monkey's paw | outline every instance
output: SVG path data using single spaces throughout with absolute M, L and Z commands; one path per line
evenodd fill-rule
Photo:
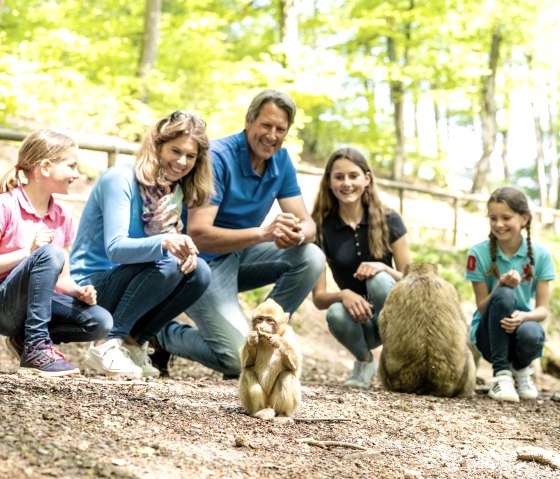
M 257 332 L 258 331 L 251 331 L 248 336 L 247 338 L 247 342 L 250 346 L 254 346 L 258 344 L 259 340 L 259 336 Z
M 282 344 L 282 340 L 280 336 L 276 334 L 272 334 L 267 336 L 267 341 L 271 347 L 278 349 L 280 348 Z
M 264 420 L 271 420 L 275 418 L 276 414 L 273 408 L 267 408 L 256 412 L 254 415 L 254 417 Z

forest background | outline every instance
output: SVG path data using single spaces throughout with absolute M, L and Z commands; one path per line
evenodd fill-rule
M 350 143 L 364 151 L 377 177 L 436 188 L 485 194 L 498 185 L 512 183 L 524 188 L 536 207 L 559 208 L 558 162 L 560 109 L 559 5 L 553 0 L 202 0 L 180 1 L 158 0 L 0 0 L 0 127 L 25 131 L 44 126 L 71 131 L 81 139 L 99 138 L 116 144 L 137 142 L 149 124 L 176 109 L 195 111 L 206 119 L 210 139 L 240 131 L 250 98 L 263 88 L 279 88 L 291 94 L 299 108 L 286 145 L 296 162 L 322 166 L 333 149 Z M 451 268 L 446 274 L 467 300 L 472 294 L 461 278 L 465 251 L 455 249 L 447 261 L 441 245 L 414 245 L 416 261 L 430 260 Z M 538 238 L 557 251 L 556 228 L 545 228 Z M 93 181 L 107 163 L 84 163 L 83 172 Z M 556 287 L 553 296 L 553 320 L 560 312 Z

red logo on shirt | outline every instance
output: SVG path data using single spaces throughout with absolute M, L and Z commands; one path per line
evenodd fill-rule
M 529 273 L 529 271 L 531 267 L 530 263 L 523 265 L 522 270 L 523 268 L 523 280 L 526 280 Z
M 467 259 L 467 270 L 473 272 L 471 271 L 475 271 L 476 267 L 476 260 L 475 256 L 471 255 L 469 255 Z

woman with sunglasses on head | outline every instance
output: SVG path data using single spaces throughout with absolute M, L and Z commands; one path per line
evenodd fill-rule
M 205 122 L 197 116 L 181 110 L 160 120 L 144 136 L 134 165 L 121 165 L 110 168 L 101 175 L 93 189 L 84 209 L 70 258 L 71 275 L 79 285 L 93 285 L 97 291 L 97 302 L 113 314 L 114 326 L 107 337 L 92 344 L 86 353 L 85 368 L 98 374 L 124 377 L 159 376 L 159 371 L 151 365 L 148 355 L 148 341 L 168 322 L 185 310 L 203 293 L 210 281 L 211 273 L 206 263 L 197 257 L 198 251 L 190 237 L 182 233 L 181 213 L 183 204 L 191 208 L 206 203 L 213 190 Z

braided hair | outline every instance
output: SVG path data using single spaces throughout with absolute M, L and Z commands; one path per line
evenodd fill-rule
M 534 259 L 531 241 L 531 229 L 532 215 L 527 198 L 521 190 L 510 186 L 506 186 L 495 190 L 490 196 L 487 206 L 491 203 L 501 203 L 505 204 L 514 212 L 521 215 L 525 215 L 529 218 L 525 227 L 527 231 L 527 241 L 528 255 L 530 262 L 529 270 L 525 272 L 527 281 L 533 280 L 534 275 Z M 501 277 L 496 263 L 497 255 L 497 238 L 491 231 L 489 235 L 490 245 L 490 252 L 492 263 L 489 269 L 486 273 L 488 275 L 493 275 L 497 278 Z

